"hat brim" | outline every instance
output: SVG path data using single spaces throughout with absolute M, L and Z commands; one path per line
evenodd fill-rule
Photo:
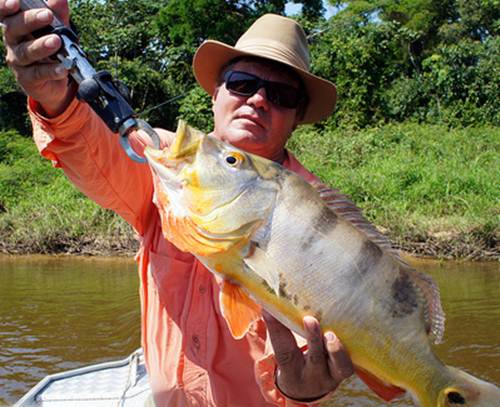
M 199 84 L 209 95 L 213 95 L 217 86 L 221 69 L 232 60 L 238 57 L 247 56 L 251 56 L 269 59 L 282 63 L 290 67 L 301 77 L 307 92 L 309 101 L 303 118 L 298 122 L 301 124 L 318 122 L 330 116 L 335 106 L 336 98 L 336 86 L 331 82 L 318 77 L 306 71 L 279 59 L 279 58 L 243 51 L 218 41 L 210 40 L 206 40 L 198 49 L 195 54 L 193 61 L 193 69 L 195 77 Z

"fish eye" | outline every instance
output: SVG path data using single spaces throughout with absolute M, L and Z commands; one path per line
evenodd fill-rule
M 467 403 L 466 402 L 462 395 L 459 393 L 455 391 L 452 391 L 447 394 L 448 401 L 452 404 L 455 405 L 464 405 Z
M 237 160 L 234 156 L 227 156 L 226 158 L 226 162 L 231 165 L 236 164 Z
M 229 165 L 233 167 L 235 167 L 241 164 L 244 160 L 244 158 L 242 154 L 238 152 L 229 152 L 224 158 L 225 162 Z

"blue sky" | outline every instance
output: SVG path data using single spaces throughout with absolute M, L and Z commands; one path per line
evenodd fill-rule
M 285 8 L 285 12 L 287 15 L 291 15 L 296 14 L 300 11 L 301 7 L 301 5 L 299 4 L 295 4 L 290 2 L 286 4 Z M 323 0 L 323 5 L 326 10 L 325 14 L 325 18 L 328 18 L 332 16 L 335 12 L 335 8 L 329 4 L 326 0 Z

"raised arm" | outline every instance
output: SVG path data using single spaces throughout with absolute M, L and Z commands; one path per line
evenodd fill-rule
M 69 179 L 84 193 L 103 207 L 114 210 L 128 221 L 141 234 L 151 210 L 152 184 L 151 176 L 147 166 L 135 163 L 128 158 L 119 145 L 117 135 L 112 134 L 109 130 L 87 105 L 75 100 L 76 86 L 68 81 L 68 72 L 58 63 L 48 57 L 56 52 L 61 44 L 60 39 L 57 35 L 48 35 L 35 39 L 31 36 L 32 32 L 47 25 L 52 21 L 53 13 L 47 9 L 20 11 L 19 0 L 0 0 L 0 18 L 4 25 L 4 41 L 7 52 L 6 59 L 17 80 L 29 97 L 29 106 L 35 140 L 42 155 L 64 170 Z M 66 0 L 49 0 L 48 4 L 64 22 L 69 22 L 69 12 Z M 133 132 L 130 141 L 132 146 L 140 155 L 148 138 Z M 168 144 L 169 132 L 162 132 L 164 144 Z
M 63 169 L 68 178 L 85 194 L 103 207 L 115 211 L 134 227 L 139 234 L 143 233 L 151 213 L 155 208 L 152 203 L 153 185 L 150 171 L 147 165 L 136 163 L 129 158 L 119 144 L 117 135 L 111 132 L 87 104 L 73 100 L 63 113 L 53 118 L 46 118 L 40 113 L 38 103 L 30 98 L 29 103 L 30 116 L 33 124 L 33 136 L 42 156 L 53 161 L 54 165 Z M 135 132 L 130 135 L 130 145 L 140 155 L 149 138 Z M 164 147 L 168 145 L 172 133 L 158 129 Z

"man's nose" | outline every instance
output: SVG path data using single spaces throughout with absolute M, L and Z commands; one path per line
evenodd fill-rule
M 268 101 L 266 91 L 264 87 L 262 86 L 251 96 L 247 98 L 247 103 L 259 108 L 264 108 L 266 111 L 269 107 L 269 103 L 271 102 Z

